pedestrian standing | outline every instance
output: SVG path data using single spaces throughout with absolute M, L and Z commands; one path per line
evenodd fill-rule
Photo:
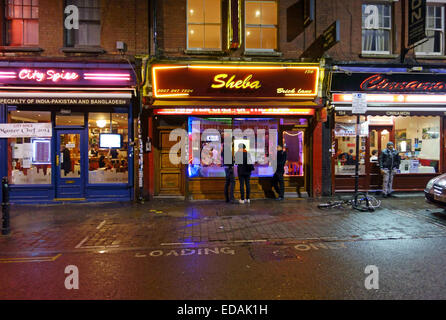
M 272 180 L 274 189 L 275 189 L 279 196 L 275 199 L 280 201 L 284 199 L 284 167 L 286 163 L 287 159 L 287 151 L 283 150 L 282 146 L 278 145 L 277 148 L 277 166 Z
M 225 159 L 224 154 L 224 146 L 223 146 L 221 155 L 222 159 L 222 161 L 225 171 L 225 187 L 224 185 L 225 200 L 228 204 L 228 202 L 234 203 L 234 196 L 235 180 L 234 167 L 234 162 L 232 150 L 232 145 L 230 148 L 231 150 L 230 155 L 231 153 L 231 158 L 229 159 Z
M 239 201 L 241 203 L 250 203 L 250 181 L 251 173 L 254 169 L 251 158 L 246 149 L 246 146 L 242 143 L 241 143 L 237 152 L 235 155 L 235 162 L 237 165 L 237 171 L 239 179 L 240 184 L 240 188 L 241 198 Z M 246 185 L 246 201 L 245 198 L 245 193 L 244 188 Z
M 381 173 L 383 176 L 383 196 L 384 198 L 392 196 L 392 192 L 393 178 L 396 172 L 400 165 L 401 159 L 398 152 L 394 148 L 393 142 L 387 142 L 387 148 L 382 151 L 379 157 L 379 164 Z

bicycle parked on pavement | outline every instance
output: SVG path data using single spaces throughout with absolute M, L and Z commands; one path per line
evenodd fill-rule
M 354 195 L 351 199 L 347 199 L 333 200 L 323 203 L 318 204 L 318 209 L 328 209 L 337 208 L 346 209 L 351 207 L 357 210 L 365 212 L 365 211 L 372 212 L 376 209 L 380 207 L 381 201 L 377 199 L 373 196 L 366 193 L 361 192 Z

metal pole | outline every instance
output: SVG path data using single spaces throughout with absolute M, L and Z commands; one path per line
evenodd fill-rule
M 356 195 L 358 194 L 359 184 L 359 153 L 360 147 L 359 149 L 359 144 L 360 138 L 359 140 L 360 128 L 360 115 L 357 115 L 356 128 L 356 151 L 355 170 L 355 205 L 357 205 L 357 199 Z
M 9 192 L 9 185 L 8 178 L 3 176 L 2 181 L 2 231 L 2 235 L 8 235 L 10 232 L 10 213 Z

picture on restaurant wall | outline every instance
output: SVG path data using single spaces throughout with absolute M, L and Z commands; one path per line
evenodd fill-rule
M 428 127 L 422 129 L 422 139 L 435 139 L 439 138 L 439 128 L 437 127 L 432 128 Z
M 402 140 L 406 140 L 406 129 L 400 129 L 395 131 L 395 138 L 397 141 Z
M 398 140 L 397 143 L 397 150 L 400 152 L 407 153 L 405 152 L 410 152 L 412 148 L 411 147 L 411 139 L 406 139 L 408 140 Z

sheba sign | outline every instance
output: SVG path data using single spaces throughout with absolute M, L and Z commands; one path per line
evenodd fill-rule
M 289 99 L 298 98 L 313 99 L 317 94 L 319 71 L 319 66 L 266 66 L 202 65 L 155 65 L 152 67 L 153 97 L 160 99 L 182 99 L 186 98 L 221 99 L 251 99 L 255 98 L 266 99 Z

